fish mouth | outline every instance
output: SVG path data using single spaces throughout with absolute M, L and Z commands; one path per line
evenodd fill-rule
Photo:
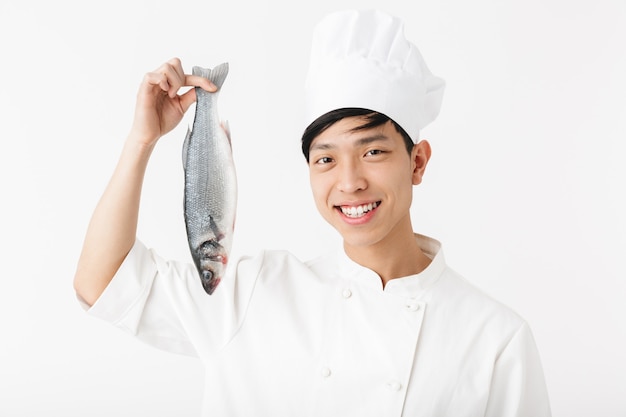
M 354 205 L 345 205 L 335 206 L 341 213 L 347 217 L 352 218 L 359 218 L 364 216 L 368 213 L 373 211 L 381 205 L 381 201 L 377 201 L 369 203 Z

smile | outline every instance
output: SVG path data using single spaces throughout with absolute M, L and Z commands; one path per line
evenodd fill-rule
M 372 203 L 356 206 L 343 206 L 339 207 L 344 215 L 351 218 L 358 218 L 363 216 L 367 213 L 375 209 L 379 204 L 379 202 Z

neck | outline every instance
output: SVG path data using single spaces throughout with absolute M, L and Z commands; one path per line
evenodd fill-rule
M 403 232 L 395 235 L 375 244 L 364 246 L 353 246 L 344 241 L 344 249 L 349 258 L 360 265 L 372 270 L 380 276 L 383 287 L 392 279 L 404 277 L 420 273 L 430 264 L 431 260 L 420 248 L 414 235 L 411 227 L 408 228 L 404 227 Z

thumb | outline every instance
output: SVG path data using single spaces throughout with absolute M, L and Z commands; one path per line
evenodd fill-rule
M 191 88 L 190 90 L 179 96 L 179 100 L 181 108 L 183 112 L 186 112 L 191 105 L 196 101 L 196 97 L 195 88 Z

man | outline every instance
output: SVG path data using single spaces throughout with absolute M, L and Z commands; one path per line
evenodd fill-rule
M 229 266 L 229 272 L 211 298 L 200 288 L 194 266 L 166 261 L 135 238 L 141 187 L 149 156 L 159 137 L 172 130 L 195 99 L 194 89 L 177 96 L 181 86 L 197 86 L 213 92 L 216 88 L 205 80 L 184 73 L 180 61 L 173 59 L 145 77 L 139 91 L 134 122 L 118 164 L 91 221 L 75 277 L 75 288 L 91 314 L 109 321 L 157 348 L 198 357 L 207 369 L 203 415 L 236 416 L 550 416 L 550 408 L 541 366 L 529 326 L 518 315 L 478 291 L 446 265 L 439 241 L 413 233 L 409 210 L 413 186 L 421 183 L 431 152 L 428 142 L 419 140 L 419 131 L 438 115 L 444 83 L 430 73 L 416 47 L 404 38 L 401 21 L 378 11 L 350 11 L 331 14 L 316 27 L 306 88 L 307 126 L 301 142 L 309 166 L 311 186 L 318 211 L 343 237 L 344 250 L 303 263 L 287 252 L 267 251 Z

